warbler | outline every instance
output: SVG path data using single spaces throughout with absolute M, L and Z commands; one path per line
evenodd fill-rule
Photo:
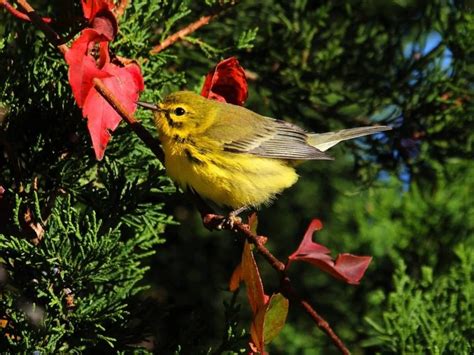
M 155 104 L 138 102 L 139 105 L 154 112 L 154 121 L 157 128 L 164 153 L 166 173 L 184 189 L 191 189 L 204 199 L 212 201 L 218 205 L 232 208 L 236 213 L 249 208 L 257 208 L 263 204 L 268 204 L 285 189 L 293 185 L 299 179 L 294 167 L 304 160 L 328 160 L 332 158 L 323 152 L 342 141 L 392 129 L 387 126 L 376 126 L 362 127 L 319 134 L 309 132 L 291 123 L 263 116 L 243 107 L 208 99 L 191 91 L 178 91 L 167 96 L 161 103 Z

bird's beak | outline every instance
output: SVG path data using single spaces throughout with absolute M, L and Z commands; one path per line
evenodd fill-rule
M 154 111 L 163 111 L 159 106 L 153 103 L 149 103 L 145 102 L 137 101 L 137 105 L 142 107 L 143 108 Z

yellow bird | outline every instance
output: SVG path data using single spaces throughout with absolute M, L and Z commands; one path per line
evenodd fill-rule
M 342 141 L 392 129 L 386 126 L 369 126 L 319 134 L 309 132 L 291 123 L 262 116 L 241 106 L 211 100 L 190 91 L 178 91 L 167 96 L 161 104 L 138 103 L 141 107 L 153 110 L 156 124 L 165 156 L 165 167 L 169 176 L 184 189 L 191 189 L 202 197 L 219 205 L 234 208 L 234 216 L 248 208 L 256 208 L 261 205 L 270 203 L 277 195 L 294 184 L 299 179 L 294 166 L 304 160 L 325 160 L 333 159 L 323 152 Z

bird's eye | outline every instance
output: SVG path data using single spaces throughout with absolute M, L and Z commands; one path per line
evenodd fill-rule
M 176 116 L 180 116 L 184 115 L 186 111 L 185 110 L 185 109 L 181 107 L 177 107 L 176 109 L 175 107 L 174 113 Z

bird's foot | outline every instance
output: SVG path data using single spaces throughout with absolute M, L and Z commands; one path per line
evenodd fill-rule
M 230 212 L 227 216 L 227 217 L 223 218 L 221 222 L 217 225 L 217 229 L 221 230 L 223 229 L 227 229 L 231 230 L 233 229 L 235 224 L 238 223 L 242 223 L 242 218 L 238 217 L 239 214 L 247 210 L 249 208 L 245 207 L 242 207 L 238 209 Z
M 217 225 L 217 229 L 221 230 L 223 229 L 227 229 L 231 230 L 233 229 L 235 224 L 237 223 L 241 223 L 242 222 L 242 218 L 235 215 L 231 213 L 230 212 L 228 216 L 223 218 L 221 222 Z

